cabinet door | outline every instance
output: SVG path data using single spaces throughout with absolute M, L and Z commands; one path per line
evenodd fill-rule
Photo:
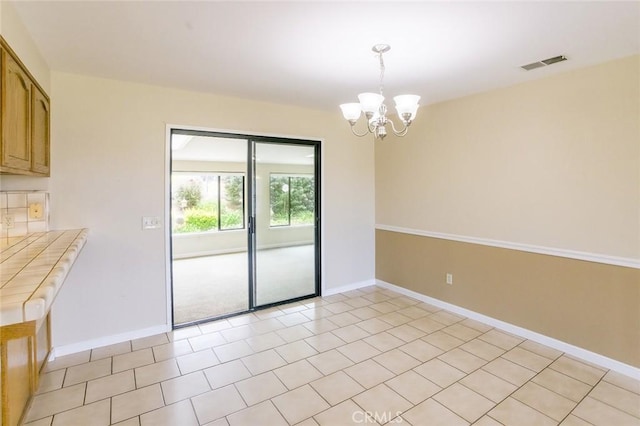
M 3 50 L 2 71 L 2 139 L 1 165 L 4 167 L 28 171 L 31 169 L 30 123 L 31 82 L 29 78 L 16 61 Z
M 48 176 L 50 171 L 50 117 L 49 102 L 45 96 L 36 86 L 32 86 L 32 90 L 31 139 L 31 170 L 36 173 L 43 174 Z

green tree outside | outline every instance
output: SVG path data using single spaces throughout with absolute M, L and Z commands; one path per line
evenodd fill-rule
M 280 175 L 271 175 L 270 182 L 271 226 L 304 225 L 313 224 L 315 213 L 315 187 L 313 177 L 288 176 Z

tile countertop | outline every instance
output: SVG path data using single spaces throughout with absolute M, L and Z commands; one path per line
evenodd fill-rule
M 46 316 L 71 267 L 85 243 L 88 235 L 88 229 L 78 229 L 35 233 L 19 237 L 4 238 L 0 240 L 0 326 L 8 325 L 40 319 Z

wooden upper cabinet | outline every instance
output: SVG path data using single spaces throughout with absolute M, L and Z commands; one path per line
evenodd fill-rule
M 22 170 L 31 170 L 31 132 L 30 128 L 31 82 L 29 78 L 19 65 L 7 52 L 3 50 L 2 71 L 2 150 L 1 163 L 3 167 Z
M 49 102 L 46 96 L 36 87 L 32 86 L 31 143 L 31 170 L 37 173 L 41 173 L 48 176 L 50 171 L 50 119 Z
M 19 174 L 39 176 L 49 176 L 50 170 L 50 120 L 49 99 L 5 41 L 0 37 L 1 54 L 0 77 L 0 173 L 9 174 Z

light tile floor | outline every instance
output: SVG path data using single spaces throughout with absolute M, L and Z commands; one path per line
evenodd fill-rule
M 27 416 L 28 426 L 61 425 L 185 426 L 194 425 L 347 425 L 351 424 L 462 425 L 640 425 L 640 382 L 541 345 L 379 287 L 370 287 L 341 294 L 308 300 L 63 357 L 49 363 Z

